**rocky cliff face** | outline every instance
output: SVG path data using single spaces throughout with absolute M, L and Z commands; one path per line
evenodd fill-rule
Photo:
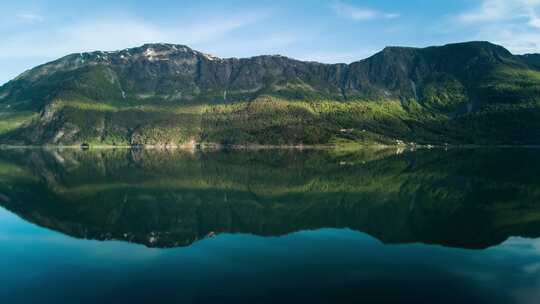
M 85 140 L 103 142 L 108 134 L 79 135 L 89 122 L 81 121 L 79 114 L 61 112 L 67 107 L 104 112 L 104 107 L 114 113 L 132 111 L 149 105 L 158 106 L 164 111 L 181 112 L 185 110 L 166 108 L 199 105 L 218 105 L 250 102 L 264 96 L 270 96 L 289 102 L 300 101 L 312 103 L 325 100 L 339 103 L 382 102 L 377 106 L 370 104 L 368 109 L 359 109 L 359 104 L 352 104 L 355 109 L 341 109 L 340 115 L 345 111 L 348 117 L 332 117 L 333 121 L 311 122 L 333 125 L 324 138 L 302 139 L 303 135 L 296 136 L 288 143 L 324 143 L 336 137 L 335 130 L 363 128 L 385 138 L 420 139 L 427 141 L 464 141 L 455 133 L 435 139 L 434 135 L 419 135 L 418 129 L 438 129 L 434 133 L 448 132 L 440 129 L 456 129 L 464 126 L 446 126 L 446 120 L 462 119 L 464 115 L 481 112 L 498 103 L 529 103 L 539 96 L 540 78 L 537 73 L 537 55 L 515 56 L 502 47 L 486 42 L 471 42 L 422 49 L 416 48 L 389 47 L 369 58 L 350 64 L 326 64 L 300 61 L 281 56 L 262 56 L 240 59 L 234 58 L 222 59 L 193 50 L 186 46 L 166 44 L 148 44 L 141 47 L 112 52 L 97 52 L 73 54 L 30 70 L 0 88 L 0 111 L 10 112 L 17 111 L 39 113 L 41 120 L 34 123 L 34 130 L 9 134 L 9 138 L 30 142 L 75 143 Z M 103 130 L 109 125 L 114 136 L 125 139 L 135 129 L 143 127 L 140 123 L 118 124 L 110 116 L 97 119 Z M 393 116 L 385 125 L 405 124 L 409 130 L 380 130 L 384 127 L 369 125 L 370 121 L 386 120 L 388 115 Z M 189 137 L 200 141 L 208 132 L 197 122 L 198 131 L 172 141 L 182 141 Z M 386 111 L 380 118 L 377 108 L 384 102 L 399 102 L 401 109 L 385 105 Z M 429 116 L 436 120 L 437 126 L 426 126 L 426 122 L 417 118 Z M 142 120 L 146 127 L 173 118 Z M 168 123 L 159 130 L 172 127 L 189 128 L 194 126 Z M 310 105 L 306 113 L 315 112 L 317 118 L 330 113 L 320 113 Z M 198 108 L 200 121 L 206 121 L 203 115 L 208 109 Z M 503 141 L 522 142 L 522 136 L 515 140 L 508 134 Z M 275 104 L 258 110 L 275 112 Z M 266 117 L 260 124 L 266 124 L 272 113 L 259 114 Z M 221 138 L 217 141 L 238 141 L 238 135 L 231 140 Z M 374 115 L 358 115 L 358 111 L 365 114 L 369 110 Z M 212 109 L 220 113 L 234 110 Z M 294 123 L 304 126 L 306 120 Z M 51 132 L 35 131 L 37 127 Z M 64 137 L 69 132 L 76 134 L 71 137 Z M 328 107 L 339 108 L 343 106 L 336 104 Z M 61 129 L 70 124 L 77 127 Z M 274 141 L 264 139 L 265 144 Z

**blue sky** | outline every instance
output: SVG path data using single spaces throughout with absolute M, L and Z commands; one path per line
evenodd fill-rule
M 221 57 L 241 57 L 264 54 L 280 54 L 300 59 L 334 63 L 355 61 L 369 56 L 388 45 L 424 46 L 471 40 L 487 40 L 503 45 L 515 53 L 540 52 L 540 0 L 410 0 L 406 1 L 388 0 L 306 0 L 284 1 L 280 0 L 180 1 L 155 0 L 151 1 L 107 0 L 78 1 L 56 0 L 20 0 L 3 3 L 0 13 L 0 85 L 27 69 L 70 53 L 95 50 L 113 50 L 136 46 L 149 42 L 164 42 L 188 45 L 195 49 Z

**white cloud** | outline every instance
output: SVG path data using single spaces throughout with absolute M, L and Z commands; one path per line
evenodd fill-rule
M 540 29 L 540 18 L 539 18 L 535 16 L 536 17 L 534 17 L 530 19 L 528 24 L 533 27 L 538 28 Z
M 17 17 L 21 22 L 30 23 L 39 23 L 44 21 L 45 20 L 43 16 L 36 14 L 28 13 L 25 13 L 17 15 Z
M 505 46 L 511 51 L 515 53 L 528 53 L 540 51 L 540 0 L 481 0 L 475 8 L 458 15 L 454 18 L 461 31 L 463 26 L 471 29 L 473 34 L 472 38 L 479 40 L 488 40 Z
M 538 16 L 537 12 L 540 7 L 540 0 L 481 0 L 479 6 L 472 10 L 463 13 L 458 16 L 458 21 L 464 24 L 482 23 L 508 21 L 525 21 L 530 26 L 540 28 L 540 19 Z
M 463 23 L 467 24 L 481 22 L 486 22 L 498 20 L 506 18 L 506 12 L 508 8 L 506 1 L 494 0 L 488 0 L 482 2 L 479 7 L 471 11 L 465 12 L 458 16 L 458 20 Z
M 394 13 L 387 13 L 382 16 L 387 19 L 392 19 L 400 17 L 400 14 Z
M 389 13 L 369 8 L 354 6 L 339 0 L 335 0 L 331 6 L 334 12 L 339 15 L 347 18 L 359 21 L 371 20 L 376 19 L 391 19 L 398 18 L 400 15 L 396 13 Z
M 492 35 L 494 41 L 505 46 L 513 52 L 521 54 L 526 53 L 532 53 L 540 51 L 540 32 L 536 31 L 532 31 L 517 27 L 499 28 L 498 29 L 494 27 L 492 32 L 485 31 L 484 36 Z

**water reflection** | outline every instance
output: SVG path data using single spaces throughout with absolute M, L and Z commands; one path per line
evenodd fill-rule
M 356 152 L 265 150 L 261 151 L 203 152 L 124 150 L 68 150 L 17 149 L 0 151 L 0 205 L 28 221 L 78 238 L 102 240 L 120 240 L 143 244 L 149 247 L 171 247 L 188 246 L 199 240 L 226 233 L 245 233 L 263 236 L 280 236 L 299 231 L 326 228 L 347 228 L 369 234 L 384 243 L 422 243 L 473 249 L 481 249 L 500 244 L 511 236 L 534 238 L 540 236 L 540 158 L 536 149 L 467 149 L 423 151 L 368 150 Z

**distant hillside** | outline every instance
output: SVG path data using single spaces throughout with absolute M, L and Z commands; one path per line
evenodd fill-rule
M 29 70 L 0 88 L 0 142 L 4 144 L 36 144 L 181 145 L 198 143 L 295 145 L 300 144 L 359 144 L 408 142 L 438 144 L 540 144 L 540 55 L 513 55 L 503 47 L 486 42 L 468 42 L 437 47 L 419 48 L 389 47 L 369 58 L 349 64 L 326 64 L 300 61 L 281 56 L 260 56 L 242 59 L 221 59 L 193 50 L 186 46 L 166 44 L 148 44 L 141 47 L 112 52 L 97 52 L 73 54 Z

